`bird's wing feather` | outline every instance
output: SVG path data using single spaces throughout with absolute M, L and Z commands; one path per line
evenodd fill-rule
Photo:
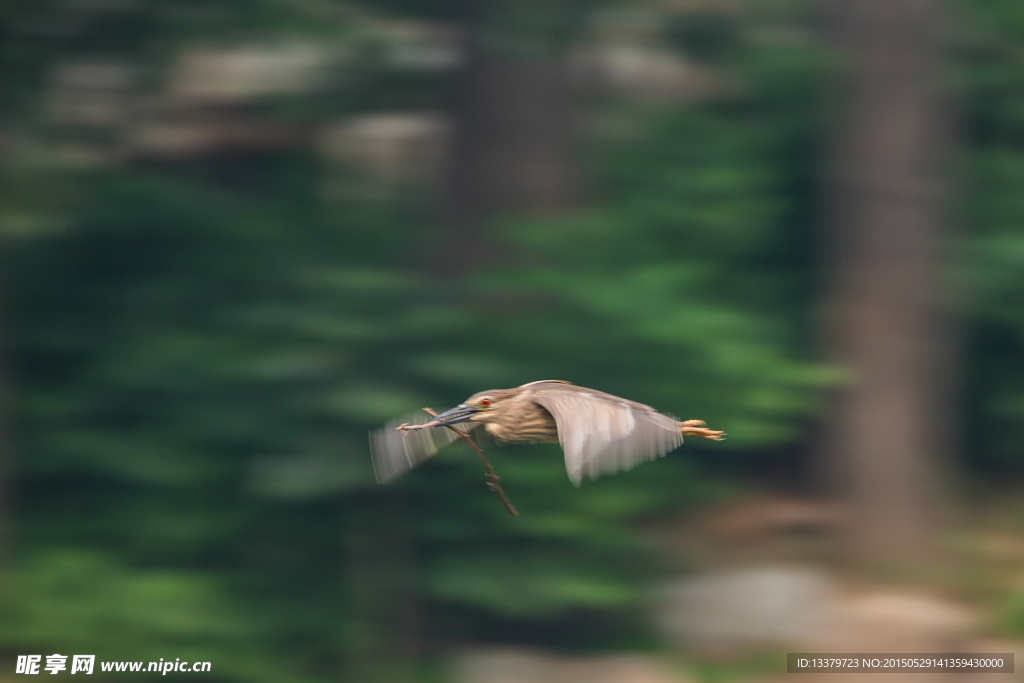
M 647 406 L 600 392 L 579 387 L 548 385 L 533 392 L 532 400 L 549 411 L 557 424 L 560 443 L 563 449 L 568 476 L 574 485 L 579 486 L 584 476 L 594 479 L 601 475 L 630 469 L 638 464 L 659 458 L 678 447 L 684 441 L 677 421 Z
M 450 444 L 459 437 L 447 427 L 429 428 L 402 433 L 396 429 L 404 423 L 415 424 L 422 424 L 431 419 L 426 413 L 414 413 L 390 421 L 382 428 L 370 432 L 370 446 L 375 473 L 378 483 L 387 483 L 436 454 L 439 449 Z M 453 425 L 456 429 L 467 434 L 478 425 L 472 422 Z

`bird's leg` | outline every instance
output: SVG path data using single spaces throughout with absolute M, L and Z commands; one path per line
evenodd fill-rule
M 680 429 L 683 436 L 688 437 L 702 438 L 714 440 L 723 440 L 725 436 L 725 432 L 708 429 L 705 422 L 701 420 L 690 420 L 680 423 Z

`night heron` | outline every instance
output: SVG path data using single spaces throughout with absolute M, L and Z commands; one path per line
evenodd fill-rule
M 482 424 L 491 436 L 502 442 L 559 442 L 563 448 L 568 477 L 578 487 L 582 480 L 629 469 L 640 463 L 662 457 L 682 444 L 684 435 L 721 441 L 725 433 L 708 429 L 701 420 L 680 421 L 660 413 L 648 406 L 598 391 L 555 380 L 544 380 L 509 389 L 498 389 L 476 393 L 460 405 L 419 424 L 394 422 L 371 434 L 371 448 L 378 481 L 385 484 L 436 453 L 438 449 L 460 437 L 445 426 L 452 426 L 465 434 Z

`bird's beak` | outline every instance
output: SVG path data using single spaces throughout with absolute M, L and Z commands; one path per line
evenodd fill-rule
M 437 415 L 433 421 L 435 426 L 444 426 L 459 423 L 469 420 L 473 414 L 480 412 L 478 408 L 472 407 L 465 404 L 460 405 Z

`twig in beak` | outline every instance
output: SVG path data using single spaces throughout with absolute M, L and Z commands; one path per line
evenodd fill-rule
M 404 433 L 410 431 L 418 430 L 433 427 L 437 425 L 432 421 L 424 424 L 414 424 L 404 423 L 396 428 L 396 431 L 400 431 Z
M 519 516 L 518 512 L 512 505 L 498 482 L 499 478 L 494 472 L 484 452 L 474 441 L 469 435 L 461 431 L 450 425 L 444 425 L 454 432 L 469 444 L 478 454 L 485 468 L 486 473 L 489 480 L 488 484 L 489 488 L 497 494 L 504 506 L 512 516 Z M 402 425 L 398 430 L 406 430 L 414 428 L 424 428 L 432 425 L 429 422 L 423 425 Z M 428 407 L 422 410 L 432 417 L 436 417 L 437 413 Z

